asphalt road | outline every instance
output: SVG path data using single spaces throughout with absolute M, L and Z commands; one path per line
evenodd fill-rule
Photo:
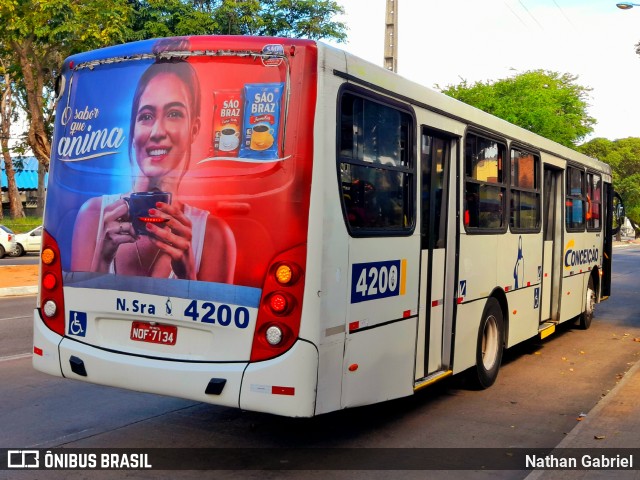
M 455 377 L 437 384 L 414 396 L 377 405 L 338 412 L 310 419 L 291 419 L 93 385 L 44 375 L 32 369 L 26 354 L 30 351 L 30 323 L 34 297 L 0 300 L 0 447 L 13 448 L 42 447 L 91 448 L 195 447 L 308 448 L 457 448 L 468 447 L 525 448 L 553 448 L 598 401 L 610 391 L 628 368 L 640 358 L 640 318 L 636 311 L 640 286 L 635 274 L 640 270 L 640 246 L 615 249 L 613 294 L 609 300 L 599 305 L 591 329 L 584 331 L 565 325 L 547 339 L 528 341 L 506 352 L 497 382 L 489 390 L 477 391 L 469 389 L 462 377 Z M 325 469 L 316 471 L 215 471 L 215 478 L 261 479 L 284 478 L 395 478 L 399 472 L 359 471 L 343 472 Z M 161 472 L 85 472 L 46 472 L 46 478 L 201 478 L 204 473 L 195 471 Z M 402 478 L 525 478 L 527 471 L 471 472 L 432 472 L 402 471 Z M 11 478 L 35 478 L 31 475 L 12 472 Z
M 0 259 L 0 266 L 5 265 L 37 265 L 39 261 L 39 252 L 29 252 L 20 257 L 12 257 L 7 255 Z

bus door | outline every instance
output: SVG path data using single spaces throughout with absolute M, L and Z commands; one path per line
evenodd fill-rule
M 452 228 L 453 222 L 449 221 L 449 204 L 455 204 L 455 189 L 451 187 L 450 178 L 455 178 L 451 168 L 457 155 L 457 139 L 423 128 L 421 138 L 421 184 L 420 191 L 421 213 L 421 250 L 419 320 L 416 359 L 416 380 L 424 379 L 437 372 L 449 369 L 451 354 L 451 343 L 455 271 L 455 232 Z
M 555 322 L 559 321 L 560 297 L 562 277 L 563 213 L 563 171 L 548 164 L 544 165 L 543 231 L 544 241 L 542 287 L 541 297 L 540 322 L 551 321 Z

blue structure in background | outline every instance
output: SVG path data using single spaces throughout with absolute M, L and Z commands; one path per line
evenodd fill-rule
M 19 191 L 37 190 L 38 184 L 38 160 L 34 157 L 24 157 L 23 161 L 24 169 L 18 172 L 17 168 L 15 177 L 17 185 Z M 4 161 L 0 161 L 1 168 L 0 175 L 0 184 L 3 192 L 6 192 L 8 183 L 6 174 Z M 45 186 L 47 185 L 48 177 L 48 172 L 45 177 Z

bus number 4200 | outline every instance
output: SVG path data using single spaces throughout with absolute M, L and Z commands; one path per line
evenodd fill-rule
M 367 263 L 355 264 L 352 267 L 352 278 L 351 303 L 355 303 L 399 295 L 400 275 L 400 260 L 391 261 Z
M 238 328 L 243 329 L 248 327 L 250 320 L 250 311 L 245 307 L 234 307 L 224 304 L 217 305 L 211 302 L 203 302 L 200 306 L 196 300 L 192 300 L 186 308 L 184 312 L 184 316 L 190 318 L 194 321 L 200 321 L 201 323 L 216 324 L 223 326 L 229 326 L 233 323 Z

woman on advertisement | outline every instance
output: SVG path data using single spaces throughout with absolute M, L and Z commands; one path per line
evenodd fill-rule
M 232 231 L 224 221 L 202 210 L 181 202 L 178 193 L 180 182 L 187 170 L 191 154 L 191 146 L 200 132 L 200 86 L 195 70 L 184 60 L 170 58 L 158 60 L 146 69 L 138 83 L 132 105 L 129 146 L 130 156 L 135 158 L 139 173 L 134 179 L 133 191 L 126 194 L 106 195 L 88 200 L 80 210 L 75 224 L 72 245 L 72 270 L 111 273 L 121 275 L 173 278 L 231 283 L 235 266 L 236 248 Z

